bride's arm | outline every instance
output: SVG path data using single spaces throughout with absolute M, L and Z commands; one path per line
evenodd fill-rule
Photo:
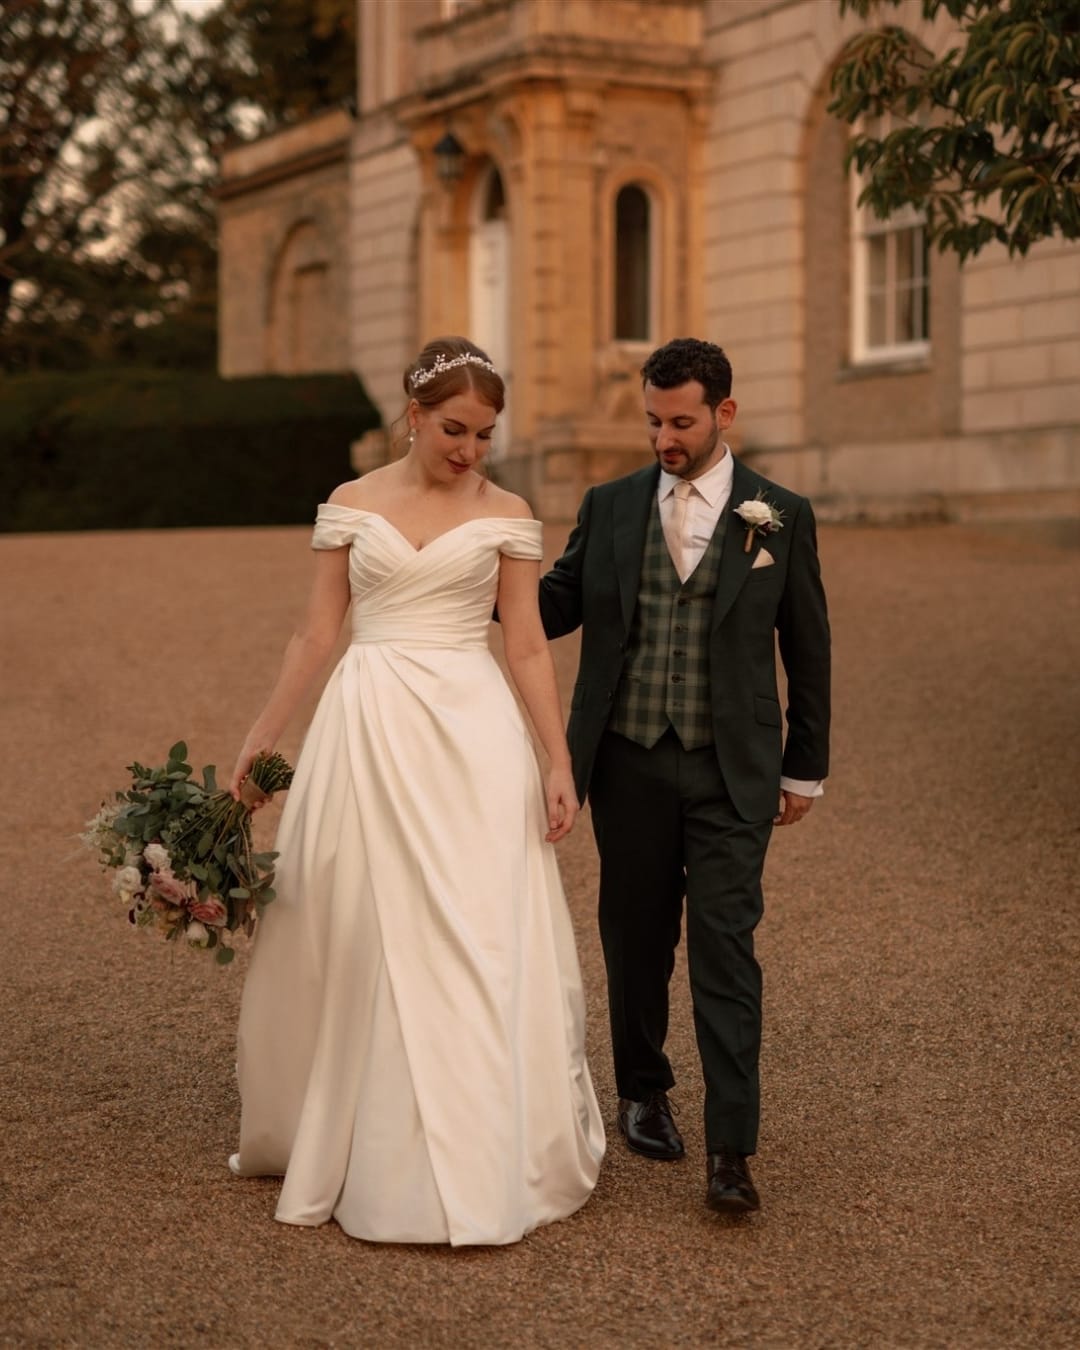
M 553 663 L 538 609 L 539 563 L 532 561 L 505 557 L 501 558 L 498 594 L 498 611 L 502 627 L 507 665 L 550 762 L 546 787 L 549 831 L 546 837 L 552 843 L 568 834 L 579 811 Z
M 273 690 L 244 741 L 229 784 L 229 789 L 235 798 L 259 751 L 273 749 L 282 731 L 293 715 L 312 681 L 322 668 L 332 651 L 350 600 L 348 573 L 349 550 L 348 546 L 316 552 L 314 579 L 303 617 L 289 640 Z

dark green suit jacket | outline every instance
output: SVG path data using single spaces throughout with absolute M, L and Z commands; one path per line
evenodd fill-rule
M 808 501 L 758 475 L 735 460 L 731 500 L 720 526 L 726 533 L 710 634 L 709 666 L 716 752 L 727 790 L 739 815 L 749 821 L 765 820 L 777 812 L 780 776 L 817 781 L 828 772 L 830 654 L 828 618 L 817 553 L 814 517 Z M 579 796 L 586 797 L 599 742 L 609 719 L 637 601 L 647 520 L 657 490 L 659 467 L 653 465 L 615 481 L 588 489 L 564 554 L 541 580 L 540 609 L 550 639 L 583 627 L 580 666 L 572 700 L 568 737 Z M 756 537 L 750 552 L 744 552 L 746 527 L 733 510 L 759 492 L 784 513 L 781 531 Z M 786 738 L 777 685 L 776 636 L 787 679 Z M 762 546 L 775 558 L 771 566 L 752 568 Z

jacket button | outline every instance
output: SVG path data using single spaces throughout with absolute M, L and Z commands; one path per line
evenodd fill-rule
M 676 684 L 681 682 L 683 677 L 679 674 L 676 673 L 671 676 L 671 682 Z

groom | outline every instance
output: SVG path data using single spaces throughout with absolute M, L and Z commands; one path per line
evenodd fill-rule
M 589 796 L 600 859 L 599 922 L 606 965 L 620 1128 L 631 1150 L 654 1159 L 681 1159 L 685 1150 L 666 1095 L 675 1082 L 664 1048 L 668 1024 L 668 988 L 686 899 L 688 965 L 697 1040 L 705 1082 L 708 1207 L 723 1214 L 753 1211 L 761 1204 L 746 1160 L 756 1149 L 759 1109 L 758 1061 L 761 1033 L 761 977 L 752 936 L 762 913 L 761 875 L 772 827 L 796 822 L 809 810 L 826 773 L 829 712 L 829 630 L 810 504 L 736 462 L 721 436 L 735 418 L 730 364 L 718 345 L 681 338 L 653 352 L 642 368 L 647 433 L 658 463 L 587 492 L 564 554 L 541 582 L 541 612 L 549 638 L 582 628 L 581 661 L 567 728 L 579 796 Z M 774 634 L 787 676 L 786 740 L 777 687 Z

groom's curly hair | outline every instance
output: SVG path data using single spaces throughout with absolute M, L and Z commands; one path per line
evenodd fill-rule
M 730 362 L 720 346 L 694 338 L 680 338 L 671 341 L 654 351 L 647 359 L 641 369 L 643 387 L 647 382 L 659 389 L 673 389 L 692 381 L 698 381 L 703 387 L 706 405 L 715 409 L 721 401 L 730 396 L 732 384 L 732 370 Z

